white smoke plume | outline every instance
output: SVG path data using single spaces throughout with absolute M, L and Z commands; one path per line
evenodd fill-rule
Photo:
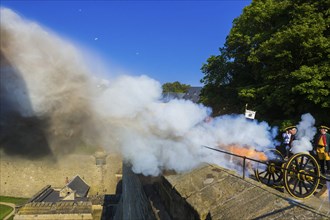
M 292 148 L 291 150 L 293 154 L 302 153 L 308 153 L 313 150 L 313 146 L 312 146 L 311 142 L 317 131 L 316 127 L 314 126 L 315 124 L 315 120 L 313 117 L 310 113 L 307 113 L 301 116 L 301 120 L 297 126 L 298 131 L 296 137 L 296 141 L 295 139 L 292 143 Z
M 202 147 L 207 146 L 220 148 L 232 145 L 261 151 L 266 148 L 273 147 L 275 132 L 267 123 L 248 120 L 242 115 L 228 115 L 215 118 L 210 122 L 205 121 L 212 111 L 208 107 L 185 100 L 171 100 L 166 103 L 162 102 L 162 89 L 160 83 L 147 76 L 132 76 L 124 75 L 111 80 L 97 80 L 80 56 L 80 51 L 68 42 L 49 32 L 37 24 L 23 19 L 9 9 L 1 8 L 1 56 L 5 59 L 1 64 L 1 78 L 2 102 L 8 106 L 6 117 L 15 115 L 14 121 L 19 122 L 32 118 L 45 123 L 36 128 L 45 139 L 39 143 L 40 148 L 47 144 L 50 152 L 55 155 L 68 152 L 82 144 L 101 146 L 110 152 L 116 151 L 122 154 L 124 160 L 132 164 L 133 171 L 147 175 L 158 175 L 164 170 L 174 170 L 178 172 L 184 172 L 192 169 L 203 163 L 215 163 L 227 167 L 231 167 L 226 156 Z M 10 147 L 15 146 L 18 153 L 28 142 L 18 143 L 14 141 L 10 141 L 0 146 L 8 153 Z M 20 137 L 26 137 L 28 131 L 22 122 Z M 4 119 L 4 125 L 7 131 L 11 125 L 11 121 Z M 6 141 L 11 137 L 9 132 L 5 134 Z M 32 147 L 25 151 L 38 152 Z M 34 142 L 31 146 L 36 146 Z

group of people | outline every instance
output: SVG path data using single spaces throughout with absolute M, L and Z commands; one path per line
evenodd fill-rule
M 326 174 L 326 173 L 330 174 L 330 135 L 328 132 L 330 128 L 323 125 L 319 127 L 319 132 L 314 138 L 313 144 L 314 150 L 316 153 L 316 158 L 319 162 L 320 168 L 320 170 L 322 174 Z M 283 145 L 285 157 L 290 157 L 294 154 L 291 151 L 292 143 L 295 139 L 295 136 L 297 132 L 298 131 L 296 126 L 291 126 L 286 128 L 285 127 L 285 131 L 282 135 L 283 141 L 282 147 Z M 327 167 L 327 169 L 324 168 Z

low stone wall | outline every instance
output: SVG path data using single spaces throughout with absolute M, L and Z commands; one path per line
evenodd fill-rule
M 96 158 L 92 155 L 69 155 L 59 158 L 55 161 L 49 159 L 37 160 L 28 160 L 15 157 L 11 157 L 1 154 L 0 157 L 0 195 L 18 197 L 24 197 L 28 198 L 32 196 L 47 185 L 51 185 L 53 187 L 63 187 L 66 183 L 66 177 L 71 178 L 78 175 L 85 180 L 90 187 L 90 194 L 114 194 L 116 189 L 117 182 L 116 173 L 121 172 L 122 160 L 118 155 L 109 155 L 106 159 L 106 164 L 102 165 L 96 165 Z
M 57 203 L 49 202 L 35 202 L 29 203 L 25 205 L 19 209 L 15 216 L 31 216 L 36 214 L 40 215 L 53 214 L 51 215 L 62 214 L 91 214 L 92 212 L 92 203 L 88 201 L 83 201 L 85 202 L 55 202 Z
M 175 219 L 183 219 L 179 216 L 190 216 L 186 219 L 329 219 L 329 203 L 320 201 L 315 201 L 316 197 L 312 197 L 303 201 L 299 201 L 284 193 L 279 192 L 254 180 L 247 178 L 243 179 L 233 171 L 230 171 L 217 166 L 206 165 L 189 173 L 177 175 L 168 175 L 164 177 L 163 181 L 159 182 L 156 188 L 169 214 Z
M 82 220 L 80 219 L 89 220 L 93 220 L 93 218 L 91 214 L 55 214 L 57 215 L 49 214 L 43 214 L 41 215 L 31 215 L 15 215 L 14 220 L 27 220 L 25 219 L 34 220 L 60 220 L 58 219 L 65 220 Z
M 163 204 L 166 209 L 166 212 L 170 215 L 172 219 L 182 219 L 182 215 L 183 216 L 187 219 L 194 220 L 199 220 L 200 218 L 199 214 L 186 200 L 180 193 L 176 191 L 174 187 L 169 183 L 165 177 L 162 177 L 161 180 L 154 183 L 154 187 L 156 190 Z
M 115 214 L 115 220 L 146 219 L 165 219 L 163 220 L 178 219 L 204 220 L 213 219 L 288 219 L 294 218 L 303 219 L 329 219 L 329 214 L 327 208 L 321 209 L 315 205 L 315 199 L 310 197 L 310 202 L 305 203 L 295 200 L 288 195 L 277 191 L 254 180 L 248 178 L 244 179 L 233 171 L 227 170 L 217 166 L 206 165 L 188 173 L 180 174 L 172 174 L 159 177 L 144 177 L 133 173 L 129 167 L 123 166 L 122 195 Z

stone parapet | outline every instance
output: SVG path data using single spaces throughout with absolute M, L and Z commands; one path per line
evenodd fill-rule
M 133 173 L 129 165 L 123 165 L 122 191 L 121 197 L 116 213 L 114 217 L 115 220 L 135 220 L 139 219 L 150 220 L 156 220 L 156 219 L 152 210 L 151 205 L 143 189 L 142 183 L 137 175 Z
M 67 213 L 73 214 L 92 213 L 92 203 L 90 202 L 58 202 L 54 203 L 50 202 L 33 202 L 27 204 L 20 208 L 16 214 L 17 215 L 32 215 L 37 213 L 38 215 L 45 214 L 69 214 Z
M 162 182 L 157 183 L 159 187 L 156 187 L 168 213 L 175 219 L 183 219 L 179 216 L 185 216 L 191 213 L 189 219 L 287 219 L 330 219 L 329 208 L 321 209 L 322 205 L 326 207 L 330 207 L 328 202 L 323 204 L 319 201 L 319 208 L 313 196 L 309 200 L 299 201 L 295 200 L 287 194 L 281 192 L 248 178 L 244 179 L 233 172 L 216 166 L 207 165 L 188 173 L 165 176 Z
M 80 219 L 89 220 L 94 220 L 91 214 L 55 214 L 57 215 L 49 214 L 42 214 L 40 215 L 28 215 L 30 216 L 24 215 L 15 215 L 14 220 L 28 220 L 26 219 L 33 220 L 82 220 Z

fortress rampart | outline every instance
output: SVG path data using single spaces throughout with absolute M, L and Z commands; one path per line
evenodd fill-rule
M 69 155 L 58 158 L 56 162 L 45 158 L 41 160 L 29 160 L 15 157 L 11 157 L 1 154 L 0 157 L 0 195 L 18 197 L 24 197 L 28 198 L 32 196 L 47 185 L 51 185 L 53 187 L 63 187 L 66 183 L 66 177 L 71 178 L 77 175 L 83 178 L 90 187 L 90 195 L 101 194 L 114 194 L 116 189 L 117 181 L 116 174 L 121 173 L 122 161 L 118 155 L 109 155 L 104 157 L 104 161 L 100 162 L 94 155 Z

